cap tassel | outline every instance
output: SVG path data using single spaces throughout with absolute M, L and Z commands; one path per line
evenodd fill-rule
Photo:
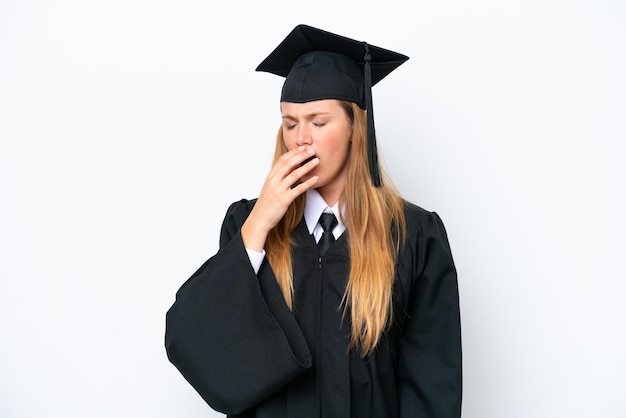
M 365 50 L 365 54 L 364 59 L 365 63 L 364 67 L 365 87 L 366 117 L 367 115 L 367 136 L 368 158 L 371 178 L 374 186 L 377 187 L 381 187 L 382 185 L 379 168 L 377 150 L 373 111 L 372 96 L 371 67 L 371 57 L 368 44 L 364 42 Z

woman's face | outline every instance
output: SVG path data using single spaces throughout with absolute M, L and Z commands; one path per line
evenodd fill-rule
M 315 187 L 330 205 L 334 204 L 343 191 L 343 188 L 347 174 L 347 164 L 351 141 L 352 131 L 351 122 L 340 102 L 336 100 L 320 100 L 304 103 L 297 103 L 285 102 L 281 103 L 283 138 L 288 151 L 303 146 L 314 151 L 315 156 L 319 158 L 319 164 L 301 180 L 305 181 L 312 176 L 320 176 Z

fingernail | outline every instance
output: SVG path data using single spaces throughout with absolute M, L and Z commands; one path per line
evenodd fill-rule
M 299 146 L 298 149 L 300 150 L 304 150 L 305 148 L 305 146 Z

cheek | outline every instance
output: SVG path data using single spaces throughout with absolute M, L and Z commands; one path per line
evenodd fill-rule
M 338 156 L 338 157 L 342 159 L 343 160 L 347 159 L 348 156 L 350 152 L 351 146 L 351 144 L 350 137 L 345 137 L 345 136 L 338 140 L 337 146 Z
M 283 142 L 287 150 L 289 151 L 296 148 L 297 147 L 295 143 L 295 136 L 290 134 L 284 130 L 282 132 Z

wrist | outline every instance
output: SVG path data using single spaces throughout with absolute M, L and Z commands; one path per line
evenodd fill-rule
M 270 229 L 264 226 L 262 222 L 258 222 L 251 214 L 242 226 L 241 231 L 242 239 L 245 247 L 253 251 L 262 252 L 264 251 L 264 244 Z

